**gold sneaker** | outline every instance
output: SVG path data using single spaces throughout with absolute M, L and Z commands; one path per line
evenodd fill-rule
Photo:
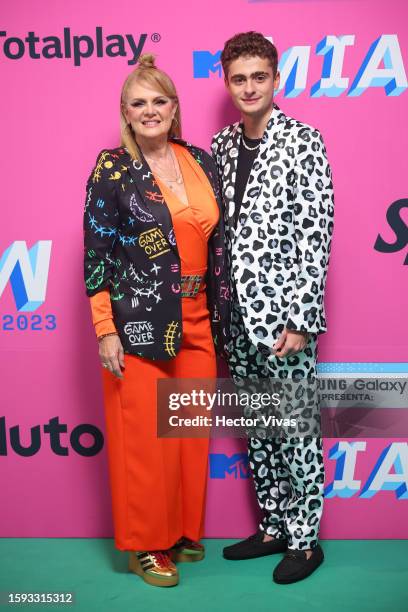
M 203 545 L 198 542 L 189 539 L 185 537 L 181 537 L 176 543 L 170 550 L 171 559 L 175 562 L 194 562 L 203 560 L 205 556 L 205 549 Z
M 168 551 L 150 551 L 144 552 L 130 551 L 129 564 L 129 570 L 140 576 L 147 583 L 154 586 L 164 587 L 168 587 L 177 585 L 179 581 L 179 575 L 176 567 L 170 557 Z

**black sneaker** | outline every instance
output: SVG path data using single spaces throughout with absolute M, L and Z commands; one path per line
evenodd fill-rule
M 255 558 L 278 553 L 285 552 L 287 549 L 287 539 L 274 539 L 263 543 L 264 532 L 259 530 L 255 534 L 244 540 L 232 545 L 228 546 L 223 549 L 223 557 L 229 560 L 241 560 Z
M 283 584 L 287 584 L 299 581 L 307 577 L 315 571 L 320 566 L 324 559 L 324 554 L 322 549 L 319 544 L 314 549 L 309 559 L 306 558 L 306 553 L 300 550 L 288 549 L 283 559 L 276 567 L 273 573 L 273 578 L 276 583 Z

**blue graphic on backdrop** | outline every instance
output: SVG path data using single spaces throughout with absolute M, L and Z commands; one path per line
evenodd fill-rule
M 18 240 L 12 243 L 4 252 L 0 260 L 0 298 L 8 283 L 10 283 L 17 311 L 21 313 L 35 311 L 45 302 L 51 253 L 52 240 L 40 240 L 29 249 L 25 241 Z M 22 314 L 4 314 L 2 318 L 1 330 L 6 331 L 23 331 L 27 330 L 36 331 L 46 330 L 51 331 L 56 328 L 56 316 L 51 314 L 41 315 L 37 314 L 30 317 Z
M 397 500 L 408 500 L 408 442 L 393 442 L 383 449 L 366 482 L 362 487 L 362 480 L 355 479 L 356 463 L 360 452 L 366 452 L 366 441 L 339 441 L 329 450 L 329 459 L 336 461 L 334 480 L 325 487 L 325 498 L 349 498 L 355 496 L 359 493 L 358 498 L 369 499 L 382 491 L 395 491 Z M 247 453 L 236 453 L 230 456 L 222 453 L 212 453 L 209 455 L 210 479 L 248 479 L 250 475 Z
M 233 476 L 235 479 L 240 478 L 249 478 L 248 457 L 246 453 L 236 453 L 231 456 L 220 453 L 212 453 L 209 455 L 210 467 L 210 478 L 219 479 L 225 479 L 226 475 Z
M 366 450 L 366 441 L 339 441 L 330 449 L 329 458 L 336 460 L 336 466 L 334 480 L 325 489 L 326 498 L 335 497 L 348 498 L 354 496 L 361 489 L 359 498 L 371 498 L 380 491 L 394 491 L 398 500 L 408 500 L 408 442 L 394 442 L 383 449 L 372 471 L 363 487 L 361 481 L 354 478 L 358 453 Z
M 220 78 L 222 75 L 222 67 L 220 59 L 221 55 L 221 51 L 217 51 L 217 52 L 213 54 L 208 51 L 193 51 L 193 62 L 194 78 L 208 78 L 210 75 L 210 73 L 216 73 Z
M 360 96 L 366 90 L 372 88 L 383 88 L 387 96 L 400 96 L 408 87 L 408 83 L 398 38 L 397 34 L 383 34 L 372 43 L 360 67 L 350 85 L 350 77 L 342 74 L 345 54 L 355 43 L 355 35 L 327 35 L 316 45 L 316 55 L 323 57 L 322 77 L 311 87 L 310 94 L 312 98 L 323 97 L 338 97 L 348 90 L 346 95 L 350 97 Z M 311 45 L 292 46 L 282 53 L 279 63 L 279 69 L 281 76 L 281 82 L 277 94 L 283 92 L 284 97 L 289 98 L 297 97 L 306 90 L 311 49 Z M 209 78 L 213 73 L 221 78 L 222 74 L 220 59 L 221 51 L 211 52 L 207 50 L 194 50 L 193 55 L 193 70 L 194 78 Z

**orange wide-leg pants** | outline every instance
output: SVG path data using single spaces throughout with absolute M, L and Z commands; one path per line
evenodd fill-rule
M 151 361 L 132 355 L 125 355 L 124 379 L 118 379 L 107 370 L 103 371 L 107 442 L 113 511 L 115 546 L 120 550 L 136 550 L 141 551 L 170 549 L 182 535 L 196 541 L 203 536 L 208 462 L 209 438 L 157 438 L 157 378 L 216 378 L 216 362 L 204 290 L 194 297 L 182 298 L 183 340 L 181 349 L 177 356 L 169 361 Z

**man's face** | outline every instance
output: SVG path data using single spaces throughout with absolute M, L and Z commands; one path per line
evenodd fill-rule
M 267 113 L 271 112 L 273 104 L 274 90 L 278 88 L 280 78 L 278 72 L 274 79 L 272 67 L 268 59 L 255 56 L 241 56 L 229 64 L 228 74 L 225 79 L 225 83 L 234 104 L 241 112 L 244 115 L 255 117 L 262 117 Z

